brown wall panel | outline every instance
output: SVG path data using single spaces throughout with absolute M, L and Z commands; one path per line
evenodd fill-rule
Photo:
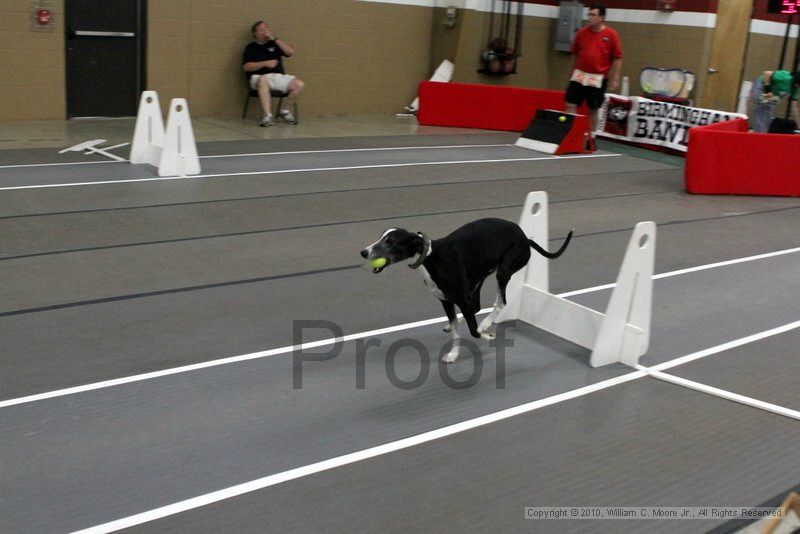
M 456 62 L 454 81 L 562 89 L 571 71 L 571 55 L 553 50 L 554 18 L 526 16 L 518 74 L 506 77 L 488 77 L 475 72 L 481 67 L 480 55 L 488 40 L 488 13 L 458 8 L 456 26 L 450 29 L 441 24 L 445 9 L 388 3 L 336 0 L 148 0 L 147 85 L 158 91 L 164 109 L 172 97 L 188 97 L 193 116 L 238 116 L 244 98 L 244 81 L 239 54 L 250 39 L 249 24 L 262 18 L 269 22 L 279 36 L 296 46 L 297 54 L 286 62 L 288 70 L 308 82 L 300 107 L 304 116 L 340 114 L 393 113 L 400 110 L 414 98 L 419 81 L 427 79 L 444 58 Z M 0 0 L 0 100 L 0 120 L 62 119 L 65 115 L 63 0 L 55 0 L 53 32 L 30 31 L 30 0 Z M 671 25 L 610 22 L 621 34 L 625 53 L 623 74 L 630 77 L 632 93 L 639 93 L 638 74 L 644 66 L 679 67 L 694 71 L 698 77 L 694 95 L 701 94 L 714 29 Z M 750 34 L 744 72 L 746 80 L 777 65 L 782 41 L 781 35 Z M 716 0 L 678 0 L 677 10 L 712 14 L 716 9 Z M 609 9 L 654 9 L 655 0 L 608 1 Z M 755 17 L 779 23 L 786 18 L 766 15 L 766 0 L 755 0 Z M 557 1 L 542 1 L 537 4 L 555 6 Z

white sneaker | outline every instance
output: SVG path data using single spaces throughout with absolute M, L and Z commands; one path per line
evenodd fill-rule
M 279 112 L 279 116 L 288 123 L 291 124 L 297 124 L 297 121 L 293 113 L 289 110 L 280 110 Z
M 274 124 L 273 115 L 270 113 L 265 113 L 262 118 L 260 122 L 260 126 L 262 127 L 266 127 L 271 126 Z

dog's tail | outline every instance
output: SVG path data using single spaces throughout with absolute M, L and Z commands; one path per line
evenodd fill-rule
M 570 242 L 574 231 L 572 228 L 568 234 L 564 242 L 559 249 L 555 252 L 550 252 L 546 250 L 532 240 L 528 239 L 530 246 L 543 256 L 547 258 L 553 259 L 557 258 L 562 255 L 565 250 Z

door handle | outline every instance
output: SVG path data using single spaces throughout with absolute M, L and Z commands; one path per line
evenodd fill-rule
M 718 70 L 712 67 L 709 67 L 707 70 L 707 71 L 709 74 L 713 74 L 718 72 Z
M 117 32 L 95 31 L 75 31 L 74 34 L 76 36 L 99 37 L 116 37 L 131 38 L 137 35 L 133 32 Z

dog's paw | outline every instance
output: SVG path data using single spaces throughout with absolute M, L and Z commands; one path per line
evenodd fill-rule
M 481 331 L 481 336 L 483 339 L 490 340 L 495 340 L 496 336 L 495 332 L 489 331 L 483 331 L 482 333 Z
M 481 338 L 482 336 L 480 332 L 476 330 L 474 331 L 471 330 L 470 333 L 473 338 Z
M 458 352 L 449 352 L 440 359 L 444 363 L 451 363 L 455 362 L 458 358 Z
M 450 325 L 443 327 L 443 331 L 446 333 L 448 333 L 452 332 L 452 327 Z

